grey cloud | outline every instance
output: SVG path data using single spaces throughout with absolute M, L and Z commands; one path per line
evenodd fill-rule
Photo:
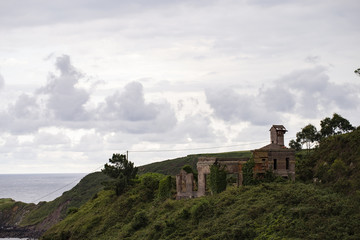
M 61 120 L 70 121 L 85 120 L 88 116 L 83 106 L 87 103 L 90 95 L 86 90 L 79 88 L 75 86 L 79 81 L 82 76 L 83 75 L 73 67 L 70 62 L 70 57 L 66 55 L 57 58 L 56 63 L 56 68 L 60 71 L 60 75 L 56 76 L 52 74 L 49 77 L 48 82 L 46 86 L 38 90 L 39 93 L 47 94 L 49 96 L 47 104 L 48 109 L 53 113 L 55 118 Z
M 61 133 L 53 134 L 42 132 L 41 132 L 37 134 L 34 140 L 34 143 L 37 145 L 66 145 L 71 143 L 70 138 L 66 136 L 67 135 Z
M 39 118 L 40 110 L 39 106 L 36 101 L 36 97 L 30 96 L 26 94 L 21 94 L 18 98 L 15 104 L 9 106 L 9 113 L 15 117 L 16 118 L 34 119 L 38 119 Z
M 9 2 L 4 1 L 0 1 L 0 20 L 2 23 L 1 27 L 13 27 L 34 26 L 48 24 L 52 24 L 68 22 L 81 22 L 83 21 L 106 18 L 117 16 L 125 16 L 131 13 L 137 13 L 157 7 L 161 6 L 161 7 L 178 2 L 185 2 L 183 1 L 171 1 L 171 2 L 162 0 L 148 1 L 144 0 L 128 1 L 104 0 L 100 2 L 92 0 L 84 0 L 74 1 L 69 4 L 69 1 L 47 1 L 45 0 L 29 1 L 14 0 Z
M 329 109 L 330 105 L 338 109 L 356 108 L 360 103 L 360 99 L 357 91 L 358 87 L 350 83 L 339 84 L 331 82 L 328 75 L 326 73 L 327 69 L 321 66 L 318 66 L 313 68 L 300 70 L 295 71 L 285 76 L 278 81 L 277 84 L 283 83 L 290 90 L 296 91 L 294 95 L 297 103 L 295 108 L 296 112 L 305 117 L 309 116 L 314 117 L 319 113 L 319 109 Z
M 176 126 L 177 120 L 174 111 L 167 101 L 156 103 L 145 101 L 143 86 L 137 82 L 132 82 L 126 85 L 123 91 L 117 91 L 112 95 L 106 98 L 104 102 L 90 109 L 86 109 L 85 105 L 88 101 L 90 97 L 90 93 L 82 88 L 78 87 L 80 79 L 83 80 L 83 76 L 71 63 L 69 56 L 65 55 L 57 58 L 55 66 L 59 72 L 59 75 L 50 74 L 47 84 L 36 91 L 34 95 L 25 94 L 21 94 L 14 104 L 9 104 L 6 109 L 0 112 L 0 129 L 15 134 L 20 134 L 34 132 L 43 127 L 54 126 L 75 129 L 95 129 L 101 132 L 121 132 L 140 134 L 165 132 L 170 130 Z
M 108 97 L 98 110 L 98 120 L 105 123 L 106 126 L 100 126 L 100 128 L 109 128 L 104 130 L 121 131 L 138 134 L 156 132 L 164 132 L 169 130 L 175 126 L 177 121 L 173 110 L 168 102 L 156 103 L 146 103 L 144 96 L 143 87 L 141 83 L 137 82 L 131 82 L 125 86 L 124 91 L 121 92 L 117 91 L 113 95 Z
M 146 104 L 143 93 L 143 86 L 137 82 L 133 82 L 126 85 L 124 91 L 121 93 L 117 92 L 112 95 L 106 99 L 106 104 L 103 116 L 109 119 L 120 119 L 130 121 L 139 121 L 150 120 L 155 119 L 161 109 L 153 103 Z
M 241 94 L 237 93 L 234 89 L 227 88 L 219 91 L 215 90 L 207 90 L 206 93 L 207 100 L 210 105 L 214 110 L 214 112 L 217 117 L 226 121 L 248 121 L 256 125 L 267 125 L 277 121 L 278 117 L 276 113 L 269 110 L 264 107 L 264 103 L 260 101 L 259 95 L 251 95 Z
M 319 56 L 315 56 L 311 55 L 312 56 L 308 56 L 305 58 L 305 62 L 313 63 L 315 64 L 319 62 L 320 61 L 320 57 Z
M 47 120 L 41 114 L 41 110 L 36 102 L 36 98 L 26 94 L 21 94 L 18 98 L 14 104 L 8 105 L 6 109 L 0 112 L 0 129 L 5 132 L 9 132 L 17 134 L 31 133 L 37 131 L 37 128 L 47 126 Z
M 326 112 L 330 105 L 336 109 L 353 109 L 360 105 L 360 99 L 356 90 L 358 87 L 349 83 L 341 84 L 330 82 L 325 67 L 318 66 L 313 68 L 294 71 L 273 82 L 270 86 L 259 90 L 258 94 L 251 95 L 241 94 L 237 93 L 234 89 L 229 89 L 206 91 L 207 100 L 217 117 L 226 121 L 249 121 L 255 125 L 272 124 L 282 118 L 284 113 L 292 113 L 307 118 L 313 118 L 318 116 L 322 110 Z
M 285 112 L 293 110 L 296 103 L 293 96 L 289 91 L 289 90 L 282 86 L 275 86 L 277 87 L 272 87 L 263 91 L 259 94 L 267 109 L 281 112 Z

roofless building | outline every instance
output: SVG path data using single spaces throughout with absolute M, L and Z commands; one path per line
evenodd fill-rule
M 258 149 L 252 150 L 253 157 L 255 164 L 253 171 L 254 175 L 259 178 L 263 177 L 267 171 L 272 171 L 275 175 L 295 180 L 295 151 L 284 146 L 284 135 L 287 131 L 283 125 L 273 125 L 270 129 L 270 144 Z M 197 165 L 198 176 L 197 191 L 194 191 L 195 187 L 195 182 L 191 173 L 188 177 L 186 172 L 182 170 L 181 173 L 176 176 L 177 195 L 177 199 L 200 197 L 206 195 L 206 175 L 210 174 L 210 167 L 216 162 L 222 166 L 225 166 L 225 169 L 228 174 L 233 174 L 237 176 L 237 186 L 242 185 L 243 179 L 243 173 L 242 171 L 243 165 L 250 159 L 246 158 L 228 158 L 206 157 L 199 157 Z

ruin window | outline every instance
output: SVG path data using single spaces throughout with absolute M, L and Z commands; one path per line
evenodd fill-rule
M 289 168 L 289 158 L 286 158 L 286 170 L 290 169 Z
M 274 167 L 273 165 L 275 171 L 277 168 L 277 159 L 274 159 Z

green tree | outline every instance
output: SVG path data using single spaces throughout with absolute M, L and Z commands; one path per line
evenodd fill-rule
M 295 150 L 296 151 L 300 151 L 302 148 L 301 143 L 297 141 L 292 139 L 293 140 L 290 140 L 289 144 L 290 148 Z
M 334 113 L 332 118 L 327 117 L 320 122 L 321 129 L 320 132 L 321 138 L 325 138 L 329 136 L 341 134 L 352 131 L 355 129 L 350 123 L 349 121 L 338 114 Z
M 210 189 L 213 195 L 221 192 L 225 190 L 226 189 L 227 181 L 226 179 L 227 175 L 224 166 L 219 166 L 221 165 L 217 163 L 219 162 L 215 162 L 210 168 Z
M 243 173 L 243 185 L 254 185 L 258 182 L 257 181 L 254 177 L 253 170 L 255 166 L 255 162 L 253 158 L 250 158 L 244 165 L 242 169 Z
M 113 188 L 118 196 L 122 194 L 125 190 L 127 186 L 131 183 L 131 180 L 135 178 L 137 173 L 138 169 L 139 168 L 135 167 L 133 162 L 127 160 L 125 155 L 119 154 L 113 154 L 112 158 L 110 160 L 109 158 L 109 163 L 104 164 L 104 169 L 102 169 L 102 172 L 112 178 L 114 179 L 106 184 L 108 188 Z
M 356 74 L 360 76 L 360 68 L 359 68 L 354 71 L 355 73 Z
M 172 184 L 172 180 L 171 176 L 167 176 L 160 180 L 159 185 L 159 191 L 158 195 L 160 200 L 164 200 L 171 197 Z
M 303 144 L 305 144 L 308 150 L 313 147 L 314 142 L 318 141 L 319 137 L 319 134 L 316 128 L 316 127 L 311 124 L 309 124 L 303 128 L 302 129 L 301 131 L 296 134 L 296 142 Z

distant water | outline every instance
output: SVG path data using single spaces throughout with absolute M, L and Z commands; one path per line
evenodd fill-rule
M 86 174 L 82 173 L 83 174 L 0 174 L 0 198 L 11 198 L 17 201 L 20 201 L 28 203 L 37 203 L 41 201 L 50 201 L 62 195 L 62 193 L 69 190 L 75 186 Z

